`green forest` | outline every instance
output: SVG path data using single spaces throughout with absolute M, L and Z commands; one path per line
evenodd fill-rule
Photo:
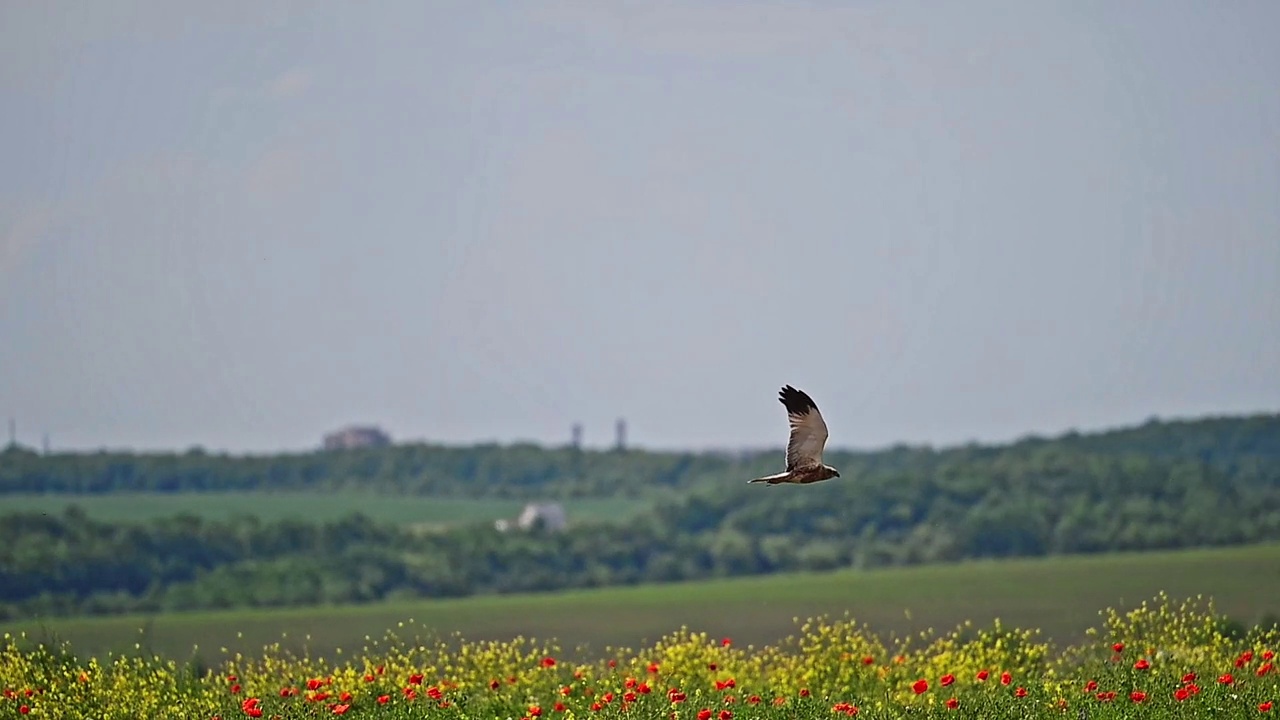
M 566 529 L 499 532 L 487 521 L 429 530 L 373 520 L 356 509 L 338 520 L 262 520 L 247 502 L 242 516 L 220 520 L 187 514 L 135 523 L 91 520 L 79 506 L 58 514 L 5 511 L 0 519 L 0 620 L 40 616 L 368 602 L 387 598 L 446 597 L 646 583 L 791 571 L 879 567 L 984 558 L 1234 545 L 1280 539 L 1280 414 L 1147 423 L 1113 431 L 939 449 L 902 446 L 865 452 L 829 451 L 825 460 L 841 469 L 842 477 L 812 486 L 747 486 L 745 480 L 781 465 L 782 450 L 735 458 L 717 454 L 577 450 L 526 445 L 458 447 L 403 445 L 374 449 L 240 457 L 193 451 L 176 454 L 87 453 L 42 455 L 14 445 L 0 453 L 0 508 L 6 493 L 60 493 L 81 502 L 111 492 L 195 493 L 238 491 L 298 491 L 528 499 L 646 497 L 644 511 L 574 523 Z

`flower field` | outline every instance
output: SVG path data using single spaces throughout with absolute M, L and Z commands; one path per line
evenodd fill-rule
M 1280 631 L 1273 629 L 1232 636 L 1211 604 L 1198 598 L 1177 603 L 1162 595 L 1126 613 L 1106 609 L 1084 644 L 1055 651 L 1031 630 L 963 625 L 947 633 L 930 632 L 886 641 L 852 619 L 811 619 L 780 644 L 759 649 L 681 629 L 642 649 L 612 649 L 602 658 L 585 664 L 564 659 L 556 645 L 519 638 L 506 642 L 406 643 L 395 630 L 356 653 L 314 658 L 269 647 L 256 659 L 228 653 L 217 667 L 200 672 L 161 657 L 115 656 L 81 663 L 65 649 L 32 645 L 26 638 L 6 636 L 0 652 L 0 718 L 308 718 L 336 716 L 392 718 L 661 718 L 666 719 L 799 718 L 1254 717 L 1266 717 L 1280 697 L 1280 676 L 1275 667 Z

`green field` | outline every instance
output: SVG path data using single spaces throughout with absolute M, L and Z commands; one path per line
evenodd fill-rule
M 187 513 L 214 520 L 253 515 L 267 522 L 288 519 L 327 521 L 358 511 L 378 521 L 404 525 L 437 526 L 517 517 L 524 505 L 521 500 L 457 498 L 380 494 L 341 491 L 320 492 L 118 493 L 95 495 L 36 494 L 12 494 L 0 496 L 0 512 L 38 512 L 60 515 L 68 505 L 79 505 L 90 518 L 106 522 L 141 521 Z M 612 497 L 561 500 L 570 521 L 623 519 L 650 506 L 646 500 Z
M 1078 642 L 1086 628 L 1098 625 L 1098 611 L 1104 607 L 1129 608 L 1163 591 L 1174 597 L 1213 596 L 1219 612 L 1248 623 L 1280 610 L 1280 544 L 1234 548 L 990 562 L 820 574 L 779 575 L 689 583 L 516 596 L 504 596 L 267 611 L 232 611 L 139 617 L 51 619 L 45 627 L 34 620 L 8 624 L 0 630 L 46 637 L 49 632 L 72 643 L 73 652 L 91 654 L 132 649 L 135 642 L 143 642 L 155 652 L 174 657 L 190 656 L 194 645 L 210 659 L 223 647 L 252 654 L 271 642 L 327 653 L 336 647 L 357 648 L 403 621 L 446 635 L 455 631 L 470 639 L 509 639 L 517 635 L 556 640 L 567 650 L 583 644 L 596 651 L 607 645 L 633 647 L 658 638 L 681 625 L 757 645 L 773 643 L 797 630 L 793 618 L 845 613 L 883 633 L 908 633 L 931 627 L 944 631 L 968 619 L 981 625 L 997 617 L 1007 625 L 1041 629 L 1045 638 L 1062 643 Z

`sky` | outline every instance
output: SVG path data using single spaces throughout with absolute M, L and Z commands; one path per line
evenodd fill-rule
M 991 442 L 1169 418 L 1280 411 L 1280 43 L 1280 2 L 947 2 L 654 1 L 585 3 L 181 1 L 82 3 L 52 1 L 0 4 L 0 417 L 16 419 L 19 442 L 62 449 L 306 451 L 339 426 L 376 423 L 399 441 L 564 443 L 581 422 L 586 446 L 608 446 L 621 416 L 631 445 L 667 449 L 782 447 L 787 426 L 777 389 L 789 383 L 811 393 L 830 427 L 829 448 Z

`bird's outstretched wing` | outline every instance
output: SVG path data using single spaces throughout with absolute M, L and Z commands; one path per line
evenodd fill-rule
M 828 437 L 828 429 L 815 403 L 806 393 L 787 385 L 780 390 L 779 399 L 787 410 L 790 429 L 790 433 L 786 456 L 786 471 L 821 464 L 823 448 Z

